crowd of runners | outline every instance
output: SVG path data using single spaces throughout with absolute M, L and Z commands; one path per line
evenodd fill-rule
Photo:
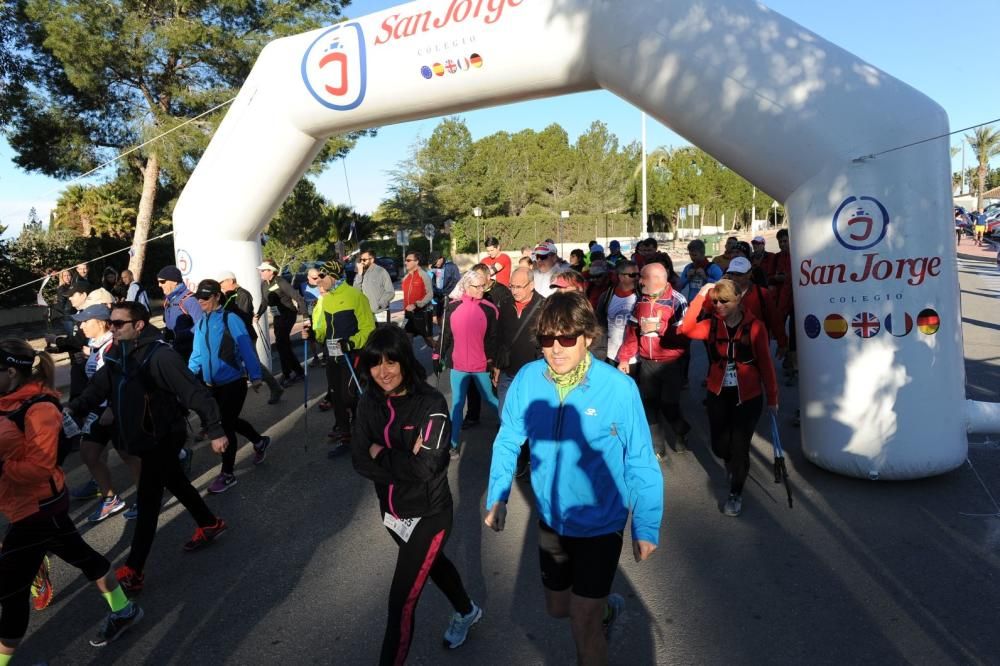
M 493 441 L 484 523 L 499 533 L 506 524 L 506 503 L 516 478 L 530 478 L 538 516 L 539 559 L 547 613 L 569 620 L 579 663 L 606 663 L 608 641 L 625 600 L 611 591 L 630 515 L 633 557 L 642 562 L 657 548 L 663 505 L 662 459 L 688 451 L 691 427 L 680 397 L 691 386 L 704 386 L 711 449 L 725 464 L 730 486 L 720 505 L 727 516 L 741 515 L 752 435 L 763 409 L 778 410 L 777 358 L 790 385 L 796 381 L 788 233 L 780 230 L 778 253 L 766 252 L 764 238 L 727 239 L 724 252 L 711 260 L 698 238 L 687 245 L 690 260 L 678 271 L 654 239 L 642 240 L 628 258 L 616 241 L 575 251 L 563 261 L 551 239 L 526 248 L 513 260 L 493 237 L 482 260 L 463 273 L 446 257 L 407 253 L 402 281 L 402 327 L 389 320 L 395 287 L 371 250 L 361 251 L 352 285 L 336 259 L 309 270 L 301 290 L 288 283 L 272 260 L 261 263 L 257 299 L 228 270 L 190 285 L 175 265 L 160 268 L 156 280 L 163 293 L 163 330 L 151 324 L 148 296 L 130 275 L 107 275 L 99 286 L 87 280 L 86 266 L 60 276 L 59 307 L 67 323 L 63 336 L 50 336 L 46 351 L 36 351 L 23 339 L 0 341 L 0 509 L 10 523 L 0 553 L 0 666 L 7 664 L 27 629 L 30 608 L 43 609 L 52 598 L 48 553 L 80 569 L 100 590 L 111 610 L 90 644 L 104 646 L 143 618 L 135 597 L 145 588 L 145 564 L 154 542 L 165 489 L 175 496 L 196 524 L 184 551 L 204 549 L 229 528 L 190 482 L 191 440 L 207 440 L 221 463 L 206 492 L 225 493 L 238 482 L 234 470 L 240 437 L 251 443 L 253 465 L 265 463 L 271 442 L 242 412 L 249 391 L 267 386 L 272 405 L 312 367 L 323 367 L 328 388 L 316 408 L 332 412 L 328 456 L 350 458 L 356 471 L 373 482 L 384 526 L 398 548 L 379 663 L 402 664 L 413 639 L 415 608 L 428 577 L 455 608 L 443 638 L 451 649 L 461 646 L 485 612 L 466 592 L 459 569 L 444 553 L 454 520 L 447 468 L 461 456 L 485 402 L 498 414 L 499 428 L 476 439 Z M 86 520 L 99 523 L 119 514 L 136 523 L 127 559 L 116 569 L 83 541 L 69 516 L 70 500 L 96 502 Z M 133 504 L 114 483 L 106 457 L 113 447 L 137 485 Z M 76 447 L 92 479 L 80 487 L 67 488 L 61 464 Z M 69 355 L 71 384 L 62 401 L 53 384 L 55 354 Z M 270 339 L 270 319 L 280 365 L 280 380 L 258 356 L 258 338 Z M 690 362 L 694 340 L 701 341 L 708 359 L 707 374 L 694 376 Z M 451 401 L 428 382 L 428 373 L 448 373 Z M 292 343 L 293 329 L 301 322 L 305 354 L 301 362 Z

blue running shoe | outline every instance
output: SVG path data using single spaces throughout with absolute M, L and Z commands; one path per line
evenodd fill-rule
M 97 483 L 94 479 L 90 479 L 89 481 L 75 488 L 70 489 L 70 497 L 75 500 L 82 500 L 100 499 L 102 496 L 101 492 Z
M 469 632 L 473 625 L 477 623 L 481 618 L 483 614 L 482 608 L 472 602 L 472 609 L 468 614 L 464 615 L 457 612 L 453 614 L 448 627 L 444 635 L 444 646 L 450 649 L 455 649 L 461 646 L 466 641 Z
M 98 523 L 113 515 L 126 509 L 126 503 L 116 495 L 104 498 L 93 514 L 88 517 L 88 521 L 92 523 Z

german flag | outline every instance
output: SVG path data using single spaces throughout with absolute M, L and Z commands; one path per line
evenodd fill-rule
M 921 311 L 917 317 L 917 326 L 920 332 L 926 335 L 934 335 L 939 329 L 940 325 L 940 321 L 938 313 L 930 307 Z
M 849 326 L 847 320 L 842 316 L 838 314 L 831 314 L 824 319 L 824 329 L 827 335 L 833 339 L 840 339 L 848 332 Z
M 481 68 L 483 64 L 482 57 L 477 53 L 473 53 L 469 59 L 473 67 L 477 68 Z

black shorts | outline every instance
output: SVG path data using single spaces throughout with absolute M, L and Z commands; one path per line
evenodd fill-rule
M 82 434 L 82 441 L 94 442 L 104 446 L 110 443 L 117 448 L 117 444 L 116 429 L 113 423 L 104 427 L 96 421 L 91 424 L 89 433 Z
M 616 573 L 623 542 L 623 534 L 618 532 L 592 537 L 572 537 L 559 535 L 543 522 L 539 520 L 539 552 L 542 582 L 547 589 L 558 592 L 570 589 L 577 596 L 593 599 L 602 599 L 608 596 Z

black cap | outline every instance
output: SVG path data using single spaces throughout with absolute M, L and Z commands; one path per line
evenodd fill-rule
M 179 268 L 173 265 L 169 265 L 164 267 L 158 272 L 157 277 L 159 279 L 166 280 L 178 283 L 183 283 L 183 276 Z
M 210 279 L 200 281 L 195 292 L 196 299 L 203 300 L 207 299 L 215 295 L 221 295 L 222 292 L 220 284 L 218 281 Z

